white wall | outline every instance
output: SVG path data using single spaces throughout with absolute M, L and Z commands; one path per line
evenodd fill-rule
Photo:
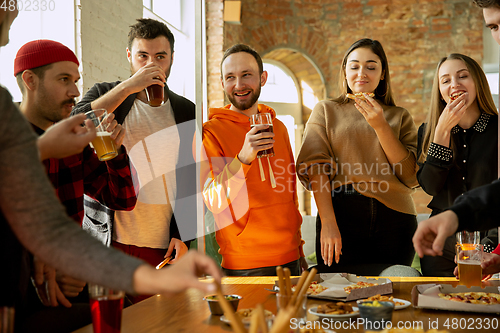
M 143 0 L 80 0 L 80 13 L 81 24 L 79 34 L 77 38 L 81 44 L 81 49 L 79 49 L 79 58 L 81 54 L 82 64 L 83 94 L 97 82 L 122 80 L 130 77 L 130 66 L 126 56 L 127 36 L 131 25 L 135 24 L 137 18 L 143 17 Z
M 21 94 L 13 74 L 14 60 L 18 50 L 27 42 L 38 39 L 50 39 L 60 42 L 75 51 L 75 17 L 74 2 L 70 0 L 51 0 L 51 6 L 43 10 L 40 6 L 36 11 L 34 6 L 22 8 L 10 29 L 10 40 L 8 45 L 0 49 L 0 84 L 8 88 L 15 102 L 21 101 Z

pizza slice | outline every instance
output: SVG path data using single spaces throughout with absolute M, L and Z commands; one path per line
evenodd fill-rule
M 351 93 L 346 94 L 346 97 L 354 100 L 354 99 L 358 98 L 362 100 L 366 100 L 366 99 L 363 92 L 362 94 L 360 91 L 360 93 L 350 94 Z M 372 97 L 372 98 L 376 95 L 373 93 L 364 93 L 366 94 L 370 97 Z
M 453 93 L 452 93 L 450 97 L 451 100 L 453 101 L 457 99 L 459 97 L 465 93 L 465 91 L 458 91 Z
M 345 287 L 344 286 L 344 291 L 348 294 L 349 294 L 353 291 L 352 290 L 375 286 L 379 285 L 376 283 L 372 283 L 360 281 L 355 284 Z
M 323 286 L 316 281 L 313 281 L 308 288 L 308 289 L 306 292 L 307 295 L 317 295 L 329 288 Z M 292 285 L 292 291 L 295 291 L 296 287 L 296 285 Z

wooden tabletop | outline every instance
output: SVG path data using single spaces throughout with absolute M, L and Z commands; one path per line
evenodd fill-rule
M 195 332 L 222 333 L 231 332 L 231 327 L 220 321 L 220 316 L 211 316 L 207 302 L 203 300 L 204 294 L 197 290 L 192 289 L 176 295 L 157 295 L 136 304 L 123 310 L 122 326 L 121 333 L 127 333 L 184 332 L 188 333 Z M 394 311 L 392 322 L 393 326 L 408 327 L 414 323 L 422 322 L 426 331 L 431 328 L 445 329 L 451 332 L 500 332 L 500 317 L 496 314 L 487 314 L 419 309 L 411 306 L 405 309 Z M 277 277 L 225 277 L 223 281 L 223 292 L 227 294 L 237 294 L 242 296 L 238 308 L 253 308 L 257 304 L 262 303 L 267 310 L 276 313 L 276 298 L 275 294 L 266 290 L 272 288 Z M 407 300 L 411 300 L 411 291 L 414 285 L 432 283 L 442 283 L 456 285 L 457 281 L 453 278 L 397 278 L 390 278 L 393 282 L 393 297 Z M 364 332 L 363 324 L 357 323 L 358 317 L 345 322 L 328 321 L 329 328 L 337 332 Z M 307 308 L 327 302 L 315 299 L 308 299 Z M 93 326 L 89 325 L 74 332 L 77 333 L 91 333 Z M 312 325 L 317 318 L 308 312 L 307 322 Z

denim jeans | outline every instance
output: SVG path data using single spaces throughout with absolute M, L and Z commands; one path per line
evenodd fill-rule
M 318 260 L 317 272 L 338 272 L 351 273 L 359 275 L 379 275 L 382 270 L 389 266 L 397 264 L 410 266 L 414 257 L 412 238 L 417 226 L 416 216 L 395 211 L 387 207 L 375 199 L 364 196 L 354 191 L 345 191 L 332 195 L 332 201 L 335 215 L 342 241 L 342 253 L 338 264 L 334 261 L 330 267 L 324 264 L 321 254 L 321 245 L 320 241 L 321 229 L 321 220 L 318 213 L 316 221 L 316 252 Z

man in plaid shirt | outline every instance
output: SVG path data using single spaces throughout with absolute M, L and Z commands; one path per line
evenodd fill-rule
M 122 145 L 125 131 L 114 119 L 114 114 L 107 116 L 108 125 L 107 129 L 111 134 L 119 153 L 115 158 L 104 162 L 100 161 L 92 148 L 88 146 L 79 154 L 59 159 L 55 158 L 45 158 L 43 149 L 39 150 L 49 178 L 53 185 L 60 200 L 66 208 L 68 215 L 81 225 L 84 215 L 84 194 L 94 198 L 114 210 L 132 210 L 135 206 L 137 198 L 134 183 L 136 176 L 125 149 Z M 74 53 L 61 43 L 49 40 L 36 40 L 26 44 L 18 51 L 15 61 L 14 70 L 23 98 L 20 109 L 39 136 L 50 129 L 51 125 L 70 116 L 76 98 L 80 95 L 76 83 L 80 77 L 78 70 L 78 61 Z M 57 279 L 59 288 L 57 300 L 69 308 L 72 304 L 65 298 L 78 296 L 87 283 L 62 274 Z M 37 292 L 44 305 L 50 305 L 43 294 L 44 286 L 37 286 Z M 89 298 L 86 293 L 82 293 L 79 298 L 72 301 L 85 301 Z

